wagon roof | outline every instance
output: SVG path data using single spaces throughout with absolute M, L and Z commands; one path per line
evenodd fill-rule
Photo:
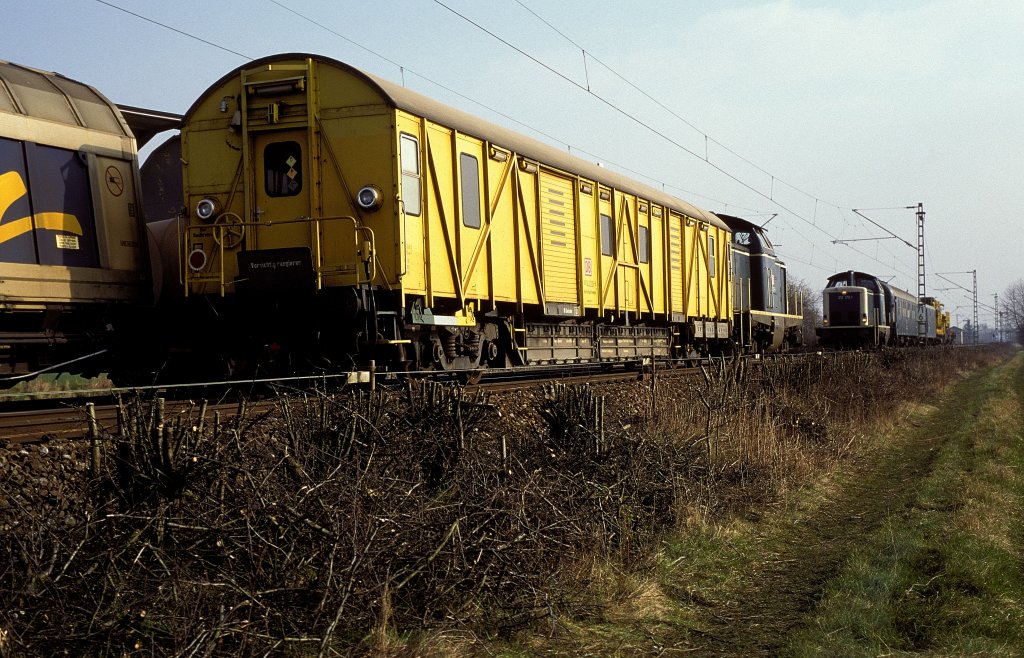
M 540 163 L 596 181 L 622 191 L 628 192 L 727 230 L 727 226 L 715 215 L 678 198 L 539 141 L 452 107 L 399 85 L 329 57 L 300 53 L 289 53 L 269 56 L 244 64 L 223 77 L 198 99 L 186 114 L 186 120 L 203 98 L 243 70 L 273 62 L 310 58 L 324 64 L 346 70 L 362 78 L 375 87 L 392 106 L 510 150 Z
M 117 107 L 93 87 L 56 73 L 44 71 L 6 61 L 0 59 L 0 111 L 85 128 L 119 136 L 133 136 Z

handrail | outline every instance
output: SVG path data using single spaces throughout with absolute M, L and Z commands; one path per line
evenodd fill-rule
M 268 227 L 293 224 L 316 223 L 330 221 L 350 221 L 353 225 L 353 245 L 356 255 L 364 264 L 363 277 L 356 268 L 356 284 L 370 283 L 377 277 L 377 263 L 374 231 L 371 228 L 361 225 L 359 219 L 350 215 L 315 217 L 304 216 L 286 220 L 267 220 L 234 222 L 229 224 L 188 225 L 181 232 L 182 237 L 187 239 L 190 233 L 195 231 L 210 230 L 217 232 L 217 253 L 219 261 L 219 275 L 215 279 L 219 284 L 221 296 L 224 296 L 228 284 L 225 278 L 225 257 L 224 232 L 230 228 Z M 188 296 L 188 284 L 209 281 L 210 277 L 197 276 L 198 273 L 186 273 L 185 295 Z M 314 267 L 318 283 L 321 276 L 326 270 L 318 260 Z M 183 239 L 180 244 L 188 244 Z

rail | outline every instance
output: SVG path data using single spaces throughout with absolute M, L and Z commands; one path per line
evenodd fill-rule
M 215 400 L 208 408 L 229 414 L 240 404 L 249 404 L 248 409 L 262 408 L 265 398 L 277 399 L 284 393 L 306 391 L 315 386 L 320 391 L 356 385 L 400 390 L 412 379 L 425 379 L 494 392 L 517 391 L 541 386 L 552 381 L 595 384 L 642 380 L 656 372 L 658 377 L 698 375 L 703 367 L 721 361 L 721 357 L 652 361 L 646 358 L 576 364 L 558 364 L 489 370 L 376 372 L 372 365 L 370 370 L 352 373 L 308 375 L 257 379 L 114 388 L 29 394 L 0 394 L 0 403 L 6 411 L 0 414 L 0 442 L 17 443 L 39 442 L 55 438 L 80 438 L 97 431 L 115 431 L 119 400 L 137 395 L 147 398 L 163 398 L 168 400 L 168 409 L 193 410 L 196 399 Z

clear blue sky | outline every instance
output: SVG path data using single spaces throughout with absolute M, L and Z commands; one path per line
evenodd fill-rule
M 708 209 L 764 219 L 778 213 L 768 228 L 795 276 L 818 288 L 832 272 L 853 268 L 890 276 L 895 284 L 916 293 L 916 252 L 895 239 L 835 245 L 832 240 L 886 235 L 849 210 L 925 204 L 928 290 L 953 308 L 969 302 L 936 273 L 978 270 L 980 301 L 987 304 L 1013 280 L 1023 277 L 1019 194 L 1024 184 L 1024 3 L 1019 0 L 822 0 L 622 1 L 442 0 L 392 0 L 352 3 L 323 0 L 34 0 L 29 3 L 0 0 L 0 58 L 56 72 L 90 83 L 116 102 L 182 113 L 208 85 L 249 58 L 285 51 L 308 51 L 331 56 L 621 171 Z M 916 244 L 915 215 L 911 210 L 878 210 L 865 214 Z M 452 9 L 529 54 L 529 58 L 455 14 Z M 109 6 L 114 5 L 168 26 L 162 27 Z M 970 274 L 948 277 L 969 289 Z

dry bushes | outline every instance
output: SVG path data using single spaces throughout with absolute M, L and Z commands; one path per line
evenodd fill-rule
M 875 414 L 894 412 L 893 393 L 910 393 L 910 382 L 927 378 L 926 393 L 940 387 L 947 373 L 973 366 L 963 351 L 840 356 L 808 361 L 775 361 L 754 372 L 724 361 L 682 386 L 674 378 L 610 389 L 556 385 L 515 400 L 497 400 L 434 384 L 417 384 L 402 392 L 315 393 L 281 398 L 276 411 L 257 414 L 242 407 L 234 419 L 211 418 L 202 406 L 182 417 L 165 418 L 160 403 L 126 405 L 118 434 L 104 443 L 99 476 L 89 478 L 84 448 L 54 495 L 26 498 L 22 475 L 44 462 L 6 458 L 15 477 L 0 483 L 0 614 L 0 655 L 50 655 L 54 653 L 180 655 L 266 654 L 319 655 L 428 646 L 406 633 L 420 629 L 458 629 L 461 643 L 473 642 L 477 632 L 503 633 L 543 620 L 555 627 L 560 616 L 600 616 L 607 610 L 597 565 L 610 561 L 630 570 L 648 563 L 662 535 L 677 528 L 696 510 L 705 515 L 766 499 L 847 449 L 851 429 Z
M 895 424 L 900 419 L 900 410 L 906 403 L 933 397 L 963 373 L 1006 359 L 1007 348 L 973 349 L 942 347 L 938 348 L 887 350 L 870 353 L 829 353 L 817 358 L 773 358 L 750 370 L 723 361 L 704 368 L 704 379 L 689 383 L 681 394 L 662 401 L 652 430 L 661 442 L 682 442 L 692 448 L 701 446 L 686 472 L 686 492 L 680 517 L 704 519 L 772 500 L 832 467 L 867 434 Z
M 161 403 L 132 403 L 125 410 L 120 432 L 105 446 L 100 477 L 79 483 L 75 504 L 83 513 L 73 526 L 49 524 L 41 506 L 19 509 L 25 530 L 0 539 L 8 557 L 0 572 L 0 587 L 13 606 L 0 613 L 0 625 L 19 654 L 49 655 L 65 650 L 101 654 L 139 651 L 173 655 L 247 654 L 269 652 L 308 654 L 386 644 L 394 630 L 427 627 L 516 628 L 542 617 L 587 607 L 563 584 L 578 576 L 578 556 L 611 551 L 625 555 L 647 546 L 671 497 L 663 479 L 654 487 L 642 470 L 665 460 L 655 445 L 583 439 L 597 428 L 592 414 L 582 427 L 572 417 L 579 400 L 594 400 L 584 387 L 553 389 L 540 405 L 555 431 L 523 437 L 512 432 L 485 444 L 478 441 L 480 425 L 498 423 L 499 410 L 481 396 L 469 398 L 459 389 L 424 383 L 403 395 L 372 393 L 282 399 L 275 414 L 242 413 L 230 421 L 207 418 L 200 407 L 188 418 L 164 418 Z M 594 448 L 579 452 L 581 440 Z

